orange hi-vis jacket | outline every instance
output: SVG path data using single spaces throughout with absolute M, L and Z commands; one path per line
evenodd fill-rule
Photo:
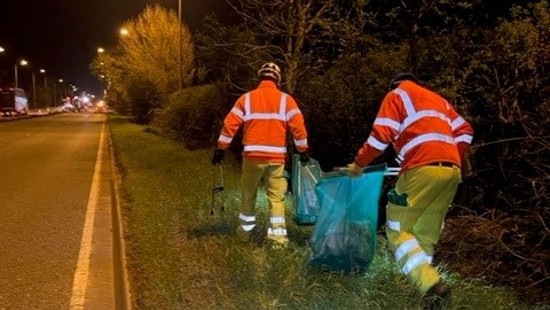
M 374 122 L 371 134 L 363 146 L 358 152 L 355 161 L 359 166 L 365 166 L 382 153 L 392 142 L 395 151 L 398 155 L 396 160 L 401 166 L 400 174 L 411 168 L 437 162 L 449 162 L 461 166 L 461 161 L 473 138 L 473 130 L 469 123 L 460 116 L 449 102 L 437 94 L 411 81 L 404 81 L 399 84 L 399 87 L 388 93 L 384 99 Z
M 289 95 L 279 90 L 274 82 L 264 79 L 257 88 L 241 96 L 236 102 L 230 113 L 226 116 L 222 130 L 218 140 L 218 148 L 227 149 L 240 127 L 244 122 L 243 139 L 244 150 L 243 157 L 250 159 L 276 163 L 284 163 L 286 154 L 286 140 L 287 126 L 290 127 L 298 153 L 308 150 L 307 137 L 303 116 L 295 100 Z

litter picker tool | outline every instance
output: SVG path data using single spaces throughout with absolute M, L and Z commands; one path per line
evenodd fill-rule
M 219 177 L 217 177 L 216 169 L 215 165 L 213 168 L 212 179 L 211 206 L 210 214 L 213 215 L 216 201 L 219 201 L 221 211 L 224 211 L 225 207 L 224 182 L 223 165 L 219 164 Z

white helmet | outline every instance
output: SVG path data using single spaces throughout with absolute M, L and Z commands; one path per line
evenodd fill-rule
M 258 76 L 260 79 L 264 77 L 271 78 L 278 84 L 280 83 L 281 79 L 281 72 L 280 67 L 276 64 L 272 62 L 268 62 L 264 64 L 263 64 L 261 68 L 258 71 Z

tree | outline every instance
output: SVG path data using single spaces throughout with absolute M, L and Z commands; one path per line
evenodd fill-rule
M 180 24 L 175 12 L 167 10 L 159 5 L 146 7 L 137 18 L 125 22 L 122 27 L 127 31 L 120 36 L 117 43 L 103 52 L 98 54 L 91 64 L 91 69 L 94 74 L 103 80 L 111 101 L 115 101 L 122 109 L 127 103 L 134 116 L 142 122 L 148 122 L 154 109 L 161 108 L 164 102 L 161 98 L 165 97 L 178 89 L 179 73 L 179 27 L 182 27 L 182 60 L 181 64 L 184 86 L 190 85 L 192 80 L 194 61 L 194 54 L 191 36 L 187 26 Z M 149 102 L 142 100 L 144 98 L 154 98 Z
M 310 70 L 324 65 L 324 59 L 338 56 L 343 31 L 348 34 L 343 37 L 353 37 L 352 33 L 359 36 L 368 19 L 366 14 L 362 9 L 365 1 L 356 0 L 346 4 L 336 0 L 319 1 L 311 0 L 276 0 L 267 2 L 259 0 L 226 0 L 240 17 L 243 23 L 240 27 L 243 33 L 250 33 L 253 37 L 247 42 L 236 42 L 232 44 L 222 41 L 211 41 L 211 46 L 223 48 L 229 54 L 240 55 L 248 66 L 257 69 L 261 65 L 260 61 L 277 60 L 282 64 L 285 69 L 283 73 L 286 90 L 290 92 L 294 91 L 300 78 Z M 264 55 L 263 60 L 258 60 L 258 55 Z
M 179 60 L 179 27 L 182 27 L 182 61 L 181 66 L 183 74 L 183 85 L 190 85 L 194 60 L 193 46 L 190 32 L 186 26 L 180 24 L 177 15 L 174 11 L 169 11 L 159 5 L 145 7 L 144 11 L 135 19 L 125 22 L 122 27 L 127 30 L 127 34 L 120 36 L 119 43 L 122 56 L 121 60 L 131 76 L 140 79 L 145 78 L 151 81 L 160 93 L 170 93 L 178 90 Z
M 106 98 L 111 106 L 120 113 L 125 113 L 129 107 L 127 103 L 127 90 L 130 84 L 126 77 L 127 68 L 125 66 L 124 62 L 120 61 L 123 57 L 118 47 L 112 47 L 101 53 L 99 53 L 90 65 L 91 72 L 98 77 L 103 82 Z

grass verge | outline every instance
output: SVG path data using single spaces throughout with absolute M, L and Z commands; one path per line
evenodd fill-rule
M 296 226 L 291 220 L 288 226 L 291 247 L 283 250 L 272 250 L 267 247 L 241 243 L 234 233 L 237 223 L 237 207 L 240 201 L 238 183 L 240 172 L 237 163 L 231 158 L 226 159 L 225 168 L 226 206 L 223 212 L 215 205 L 214 215 L 209 214 L 212 206 L 211 193 L 213 179 L 219 172 L 210 164 L 211 150 L 187 150 L 180 144 L 159 135 L 154 131 L 131 123 L 122 117 L 110 116 L 111 136 L 114 143 L 117 164 L 122 173 L 125 208 L 126 233 L 130 280 L 136 309 L 408 309 L 421 309 L 422 300 L 415 290 L 399 272 L 391 256 L 385 251 L 384 239 L 381 235 L 378 251 L 367 273 L 350 275 L 322 272 L 308 268 L 308 260 L 311 254 L 307 242 L 313 227 Z M 491 286 L 480 279 L 461 279 L 459 275 L 446 271 L 445 266 L 439 265 L 443 275 L 453 289 L 453 303 L 447 309 L 536 309 L 517 300 L 511 289 Z M 261 220 L 266 221 L 265 196 L 261 194 L 258 201 Z

